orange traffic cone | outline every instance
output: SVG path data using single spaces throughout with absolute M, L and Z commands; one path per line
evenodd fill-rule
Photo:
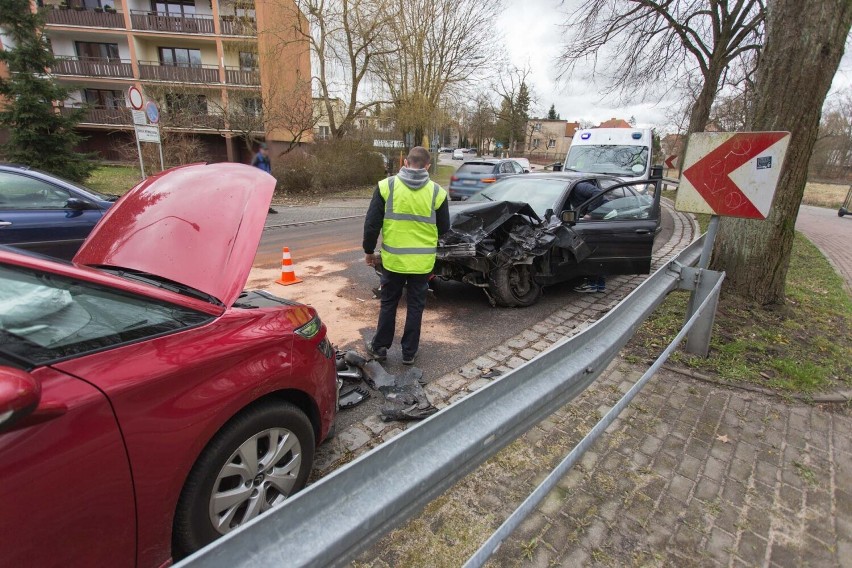
M 282 285 L 290 285 L 302 282 L 302 280 L 296 277 L 292 263 L 290 252 L 288 247 L 283 247 L 282 260 L 282 267 L 281 278 L 275 282 Z

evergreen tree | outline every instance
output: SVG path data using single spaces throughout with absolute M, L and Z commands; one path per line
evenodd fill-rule
M 68 114 L 59 114 L 52 104 L 56 101 L 64 101 L 68 90 L 59 85 L 47 72 L 56 61 L 43 31 L 43 22 L 40 15 L 32 13 L 29 0 L 0 0 L 0 25 L 13 47 L 0 51 L 0 60 L 6 64 L 10 73 L 9 78 L 0 78 L 0 98 L 4 99 L 5 105 L 0 112 L 0 127 L 9 130 L 9 140 L 1 149 L 8 161 L 41 169 L 73 181 L 84 181 L 94 167 L 88 156 L 74 151 L 81 138 L 73 129 L 82 118 L 82 110 Z
M 559 116 L 555 110 L 555 106 L 556 105 L 552 104 L 548 112 L 547 119 L 552 120 L 559 120 Z

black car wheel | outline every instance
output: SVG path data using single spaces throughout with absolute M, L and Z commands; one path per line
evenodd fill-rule
M 491 272 L 489 279 L 489 288 L 498 305 L 506 307 L 526 307 L 534 304 L 541 298 L 542 287 L 535 279 L 535 270 L 532 265 L 524 264 L 518 264 L 500 268 Z
M 173 558 L 179 560 L 253 518 L 280 504 L 305 486 L 313 462 L 315 443 L 314 431 L 310 421 L 301 410 L 286 402 L 266 401 L 250 407 L 227 423 L 208 444 L 192 469 L 179 499 L 173 526 Z

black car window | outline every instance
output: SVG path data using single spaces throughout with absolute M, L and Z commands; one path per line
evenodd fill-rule
M 633 186 L 622 186 L 602 191 L 597 198 L 580 206 L 578 221 L 627 220 L 647 219 L 655 217 L 653 196 L 637 193 Z
M 40 210 L 65 209 L 71 195 L 67 190 L 28 176 L 20 175 L 7 172 L 0 172 L 0 209 L 11 210 Z
M 182 329 L 209 321 L 212 316 L 163 302 L 68 278 L 33 270 L 0 264 L 0 352 L 8 357 L 25 360 L 34 365 L 46 364 L 51 361 L 102 349 Z
M 524 170 L 522 166 L 516 162 L 511 162 L 515 174 L 520 174 L 524 172 Z
M 478 174 L 488 174 L 493 173 L 494 169 L 494 164 L 484 163 L 465 163 L 458 168 L 457 173 Z

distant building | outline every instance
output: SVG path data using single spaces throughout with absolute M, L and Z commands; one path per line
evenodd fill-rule
M 617 118 L 612 118 L 599 124 L 596 128 L 634 128 L 626 120 Z
M 265 139 L 273 156 L 295 138 L 295 127 L 284 118 L 273 125 L 257 118 L 265 108 L 276 108 L 295 97 L 305 99 L 307 115 L 310 119 L 310 62 L 308 41 L 303 34 L 309 24 L 292 0 L 272 2 L 244 0 L 37 0 L 32 7 L 43 12 L 46 22 L 45 31 L 57 62 L 51 73 L 72 90 L 60 110 L 83 107 L 86 115 L 78 130 L 87 137 L 82 150 L 98 152 L 105 159 L 121 159 L 115 148 L 133 143 L 133 121 L 126 97 L 129 86 L 140 88 L 146 98 L 158 101 L 166 129 L 193 134 L 203 145 L 211 161 L 247 161 L 251 155 L 240 136 L 248 132 Z M 15 48 L 4 35 L 5 48 Z M 9 71 L 0 63 L 0 76 Z M 312 141 L 311 131 L 301 140 Z
M 526 154 L 543 157 L 562 157 L 566 155 L 574 135 L 580 127 L 579 123 L 562 120 L 541 119 L 533 118 L 528 121 L 526 127 Z

